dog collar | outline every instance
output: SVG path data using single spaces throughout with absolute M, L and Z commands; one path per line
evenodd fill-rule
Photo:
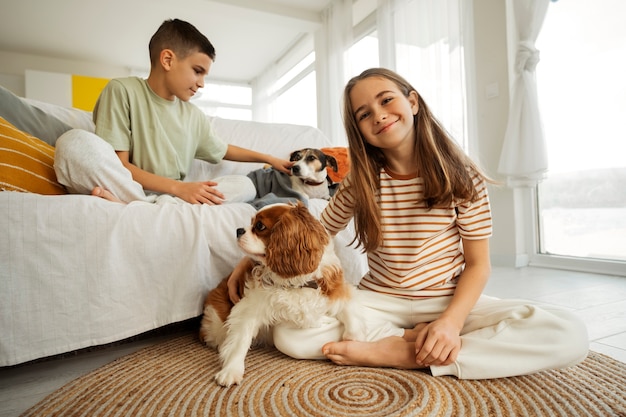
M 314 280 L 310 280 L 312 281 L 309 281 L 302 286 L 304 288 L 308 288 L 317 289 L 318 287 L 317 282 Z
M 304 184 L 312 186 L 318 186 L 324 184 L 324 182 L 314 182 L 309 180 L 301 179 L 300 179 Z

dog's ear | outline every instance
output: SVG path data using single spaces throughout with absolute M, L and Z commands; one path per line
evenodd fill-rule
M 338 172 L 338 164 L 336 158 L 333 156 L 325 154 L 326 162 L 326 167 L 331 167 L 334 172 Z
M 266 264 L 272 271 L 282 277 L 287 278 L 314 272 L 318 267 L 326 246 L 329 242 L 329 237 L 323 225 L 311 215 L 306 206 L 299 202 L 294 208 L 285 212 L 274 226 L 266 250 Z
M 301 151 L 299 150 L 295 150 L 297 151 L 294 151 L 290 154 L 289 161 L 297 161 L 301 159 Z
M 333 300 L 346 299 L 350 297 L 349 289 L 345 282 L 342 268 L 338 265 L 330 265 L 323 267 L 319 278 L 316 278 L 316 282 L 322 294 Z

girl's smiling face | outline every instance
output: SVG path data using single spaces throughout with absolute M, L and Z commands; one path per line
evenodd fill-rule
M 419 109 L 417 92 L 411 91 L 408 97 L 403 94 L 394 82 L 382 77 L 372 76 L 359 81 L 355 84 L 350 92 L 350 100 L 352 111 L 360 132 L 368 143 L 383 150 L 391 150 L 412 149 L 415 138 L 414 117 Z

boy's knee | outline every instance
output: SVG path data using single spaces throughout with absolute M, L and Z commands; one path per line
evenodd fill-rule
M 114 150 L 111 145 L 98 136 L 91 132 L 79 129 L 73 129 L 64 133 L 57 139 L 55 147 L 55 158 L 64 159 L 83 160 L 88 155 L 98 154 L 104 152 L 110 152 Z
M 256 189 L 251 179 L 244 175 L 227 175 L 213 180 L 218 183 L 217 189 L 224 194 L 226 202 L 229 203 L 248 202 L 253 200 L 256 196 Z
M 63 148 L 71 144 L 75 141 L 84 140 L 84 138 L 88 136 L 93 135 L 93 133 L 80 129 L 70 129 L 57 138 L 55 148 Z
M 73 144 L 82 134 L 80 130 L 76 129 L 72 129 L 67 131 L 57 138 L 55 145 L 55 158 L 59 158 L 66 155 L 67 153 L 72 151 Z

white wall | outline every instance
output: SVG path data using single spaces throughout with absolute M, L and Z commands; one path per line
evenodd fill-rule
M 507 122 L 509 102 L 509 69 L 508 65 L 506 11 L 505 2 L 500 0 L 473 0 L 474 28 L 474 46 L 475 108 L 473 112 L 477 118 L 475 132 L 477 141 L 472 148 L 477 155 L 473 155 L 492 178 L 504 182 L 504 178 L 497 173 L 498 164 Z M 499 266 L 525 266 L 527 258 L 523 238 L 516 227 L 516 209 L 513 189 L 502 186 L 490 186 L 490 194 L 494 224 L 494 232 L 491 242 L 492 264 Z M 494 97 L 488 95 L 488 91 L 493 92 L 493 87 L 497 87 L 498 94 Z
M 108 78 L 122 77 L 131 75 L 130 68 L 80 61 L 68 60 L 4 51 L 0 51 L 0 84 L 12 91 L 19 96 L 25 96 L 25 70 L 32 70 L 89 76 L 89 77 Z

